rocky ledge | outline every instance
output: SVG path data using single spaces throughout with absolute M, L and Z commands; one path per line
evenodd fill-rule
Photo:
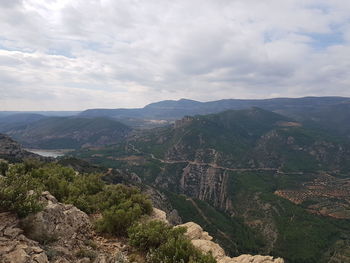
M 51 262 L 56 263 L 113 263 L 122 258 L 127 258 L 124 254 L 125 246 L 117 240 L 106 239 L 95 234 L 92 228 L 88 215 L 72 205 L 67 205 L 60 203 L 48 192 L 44 192 L 40 200 L 45 204 L 45 208 L 40 212 L 34 215 L 29 216 L 21 220 L 11 213 L 0 213 L 0 263 L 47 263 Z
M 187 229 L 186 235 L 191 241 L 194 246 L 200 250 L 204 252 L 211 252 L 214 257 L 218 263 L 284 263 L 284 259 L 278 258 L 274 259 L 272 256 L 250 255 L 241 255 L 238 257 L 231 258 L 227 256 L 222 248 L 216 243 L 211 240 L 214 239 L 197 224 L 192 222 L 190 222 L 177 226 L 182 227 L 186 227 Z
M 103 263 L 128 262 L 127 257 L 128 245 L 122 240 L 107 238 L 96 235 L 93 230 L 88 215 L 72 205 L 67 205 L 60 203 L 48 192 L 44 192 L 41 198 L 41 202 L 46 205 L 42 211 L 34 215 L 29 216 L 24 219 L 20 220 L 14 215 L 10 213 L 0 213 L 0 255 L 1 263 L 47 263 L 51 262 L 56 263 Z M 238 257 L 232 258 L 226 256 L 224 251 L 219 245 L 212 241 L 213 238 L 198 225 L 192 222 L 189 222 L 185 224 L 179 225 L 187 228 L 186 234 L 193 244 L 193 245 L 205 253 L 211 251 L 218 263 L 284 263 L 283 259 L 279 258 L 275 259 L 270 256 L 262 256 L 242 255 Z M 166 222 L 166 213 L 159 209 L 155 209 L 149 220 L 160 220 Z

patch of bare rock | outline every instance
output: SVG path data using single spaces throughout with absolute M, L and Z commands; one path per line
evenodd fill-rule
M 44 263 L 49 262 L 47 256 L 44 252 L 44 250 L 40 247 L 38 242 L 29 239 L 23 234 L 23 230 L 19 228 L 19 221 L 16 216 L 10 213 L 1 213 L 0 216 L 0 262 L 5 263 L 24 263 L 29 262 Z
M 123 252 L 124 246 L 118 240 L 101 237 L 94 234 L 88 215 L 72 205 L 67 205 L 60 203 L 48 192 L 44 192 L 40 200 L 45 204 L 45 208 L 40 212 L 20 220 L 14 215 L 10 213 L 0 213 L 0 263 L 46 263 L 50 262 L 57 263 L 114 263 L 118 259 L 126 258 Z
M 194 246 L 200 250 L 204 252 L 211 252 L 214 257 L 218 263 L 284 263 L 284 260 L 282 258 L 278 258 L 274 259 L 272 256 L 250 255 L 241 255 L 238 257 L 231 258 L 227 256 L 222 248 L 216 243 L 211 240 L 214 239 L 197 224 L 192 222 L 189 222 L 178 226 L 179 227 L 186 227 L 187 229 L 186 235 L 191 241 Z

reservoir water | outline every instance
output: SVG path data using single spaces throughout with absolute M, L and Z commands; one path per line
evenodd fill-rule
M 66 152 L 59 150 L 54 150 L 38 149 L 26 149 L 27 151 L 46 157 L 54 157 L 54 158 L 58 157 L 63 156 Z

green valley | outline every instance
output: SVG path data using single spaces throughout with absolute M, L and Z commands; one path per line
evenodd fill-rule
M 162 192 L 168 201 L 185 221 L 190 220 L 200 223 L 230 254 L 253 253 L 271 254 L 282 257 L 289 263 L 339 262 L 348 255 L 347 245 L 350 240 L 349 208 L 350 178 L 349 174 L 350 148 L 347 140 L 323 131 L 309 127 L 291 118 L 257 108 L 247 110 L 227 111 L 216 114 L 188 117 L 178 121 L 172 126 L 143 131 L 134 132 L 124 142 L 99 149 L 87 149 L 76 152 L 75 156 L 103 166 L 116 168 L 128 174 L 134 174 L 145 184 Z M 340 217 L 334 216 L 334 210 L 324 211 L 326 202 L 331 202 Z M 305 195 L 306 191 L 317 187 L 317 194 Z M 321 184 L 326 173 L 329 179 L 328 183 Z M 336 190 L 341 184 L 343 195 Z M 292 197 L 282 193 L 292 193 Z

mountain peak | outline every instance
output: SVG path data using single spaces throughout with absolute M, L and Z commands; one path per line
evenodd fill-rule
M 153 103 L 147 105 L 143 108 L 154 108 L 163 109 L 161 108 L 168 109 L 181 108 L 181 109 L 185 108 L 189 108 L 197 106 L 203 103 L 198 101 L 182 98 L 178 100 L 166 100 Z

